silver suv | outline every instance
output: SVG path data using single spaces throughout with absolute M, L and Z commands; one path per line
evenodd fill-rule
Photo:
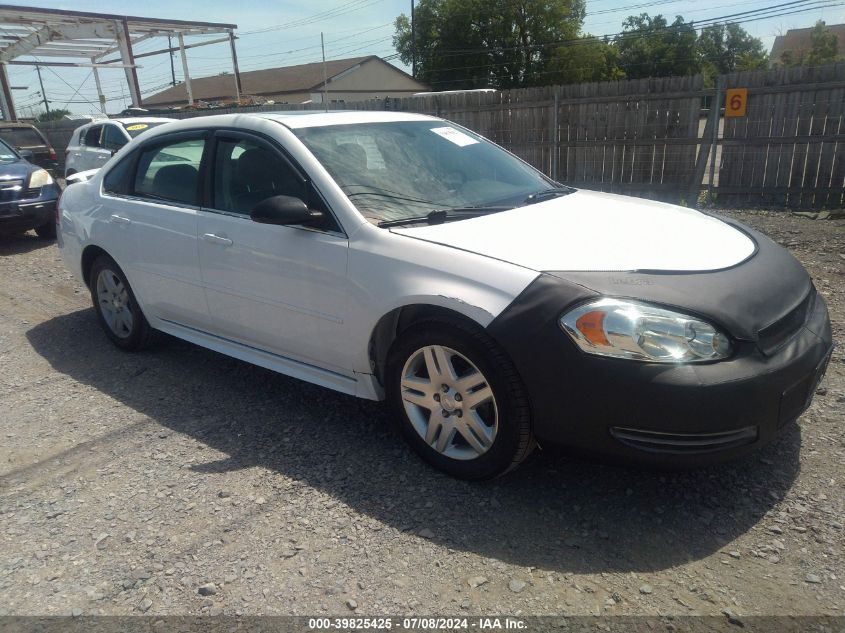
M 101 167 L 120 149 L 132 139 L 155 127 L 174 120 L 166 118 L 137 117 L 133 118 L 107 119 L 97 120 L 77 128 L 72 135 L 65 153 L 65 177 L 70 176 L 76 173 Z

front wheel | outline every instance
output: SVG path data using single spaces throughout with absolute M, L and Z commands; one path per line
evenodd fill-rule
M 115 261 L 106 255 L 102 255 L 93 262 L 90 274 L 89 283 L 92 299 L 99 323 L 111 341 L 118 347 L 127 351 L 135 351 L 145 348 L 152 340 L 154 332 L 142 312 L 124 274 Z
M 437 321 L 423 322 L 403 334 L 389 353 L 386 379 L 389 398 L 402 433 L 411 446 L 429 463 L 452 476 L 473 480 L 489 479 L 508 471 L 526 458 L 535 446 L 531 431 L 529 406 L 524 387 L 511 361 L 482 329 L 458 321 Z

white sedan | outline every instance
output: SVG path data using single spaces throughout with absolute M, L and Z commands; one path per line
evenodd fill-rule
M 202 117 L 161 126 L 132 141 L 87 181 L 67 188 L 59 204 L 59 242 L 66 264 L 89 286 L 98 320 L 113 343 L 124 350 L 140 350 L 158 330 L 260 366 L 366 399 L 388 399 L 405 438 L 424 459 L 452 475 L 472 479 L 495 477 L 521 462 L 540 443 L 560 443 L 617 458 L 688 464 L 738 456 L 773 439 L 806 408 L 831 352 L 831 332 L 825 304 L 800 263 L 766 237 L 739 224 L 678 206 L 565 187 L 475 133 L 441 119 L 414 114 L 361 112 L 357 113 L 274 113 Z

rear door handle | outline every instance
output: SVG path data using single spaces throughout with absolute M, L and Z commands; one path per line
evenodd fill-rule
M 117 224 L 122 224 L 126 225 L 131 224 L 131 219 L 115 214 L 110 215 L 110 221 Z
M 202 237 L 205 241 L 226 246 L 231 246 L 234 242 L 230 239 L 225 237 L 209 233 L 205 233 Z

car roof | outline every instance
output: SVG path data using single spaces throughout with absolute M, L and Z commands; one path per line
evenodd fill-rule
M 80 127 L 85 127 L 95 125 L 101 125 L 112 122 L 127 125 L 140 123 L 161 122 L 172 122 L 176 120 L 171 118 L 153 117 L 122 117 L 118 118 L 106 118 L 96 119 L 85 124 Z
M 121 117 L 119 118 L 113 118 L 106 120 L 102 120 L 103 123 L 109 121 L 125 124 L 147 123 L 152 122 L 171 122 L 177 120 L 172 118 L 158 117 Z
M 29 128 L 38 129 L 34 125 L 26 123 L 18 122 L 8 122 L 2 121 L 4 122 L 0 122 L 0 129 L 21 128 Z
M 291 111 L 249 112 L 242 113 L 220 114 L 184 119 L 179 122 L 179 128 L 190 129 L 207 126 L 232 125 L 236 127 L 245 117 L 276 121 L 292 129 L 338 125 L 384 122 L 419 121 L 440 121 L 435 117 L 415 113 L 380 111 L 332 111 L 326 112 L 309 110 Z M 138 120 L 151 120 L 150 117 Z
M 252 113 L 253 116 L 277 121 L 292 129 L 338 125 L 346 125 L 360 123 L 395 122 L 408 121 L 438 120 L 434 117 L 415 113 L 382 111 L 334 111 L 324 112 L 304 110 L 305 111 L 287 111 Z

